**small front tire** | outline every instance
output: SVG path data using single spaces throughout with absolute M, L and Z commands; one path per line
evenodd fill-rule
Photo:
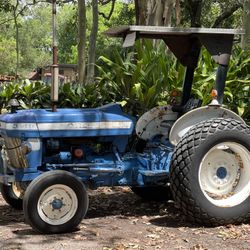
M 0 188 L 3 199 L 12 207 L 15 209 L 20 210 L 22 210 L 23 206 L 23 202 L 22 198 L 17 197 L 14 192 L 13 189 L 13 185 L 7 186 L 9 185 L 1 184 L 0 183 Z
M 88 197 L 86 189 L 84 185 L 77 177 L 67 171 L 56 170 L 44 173 L 31 182 L 26 191 L 24 196 L 23 205 L 25 219 L 32 227 L 35 230 L 42 233 L 64 233 L 73 231 L 78 225 L 86 214 L 88 207 Z

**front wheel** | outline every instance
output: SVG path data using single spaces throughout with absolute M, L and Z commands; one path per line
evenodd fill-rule
M 174 198 L 188 219 L 195 222 L 210 225 L 219 225 L 233 223 L 240 223 L 250 217 L 250 128 L 235 119 L 214 119 L 200 123 L 191 129 L 182 139 L 178 144 L 174 152 L 170 175 L 171 187 Z
M 24 215 L 27 222 L 31 225 L 33 229 L 42 233 L 61 233 L 73 231 L 81 221 L 88 209 L 88 199 L 87 192 L 83 183 L 71 173 L 64 171 L 57 170 L 55 171 L 50 171 L 43 174 L 36 178 L 28 187 L 25 193 L 23 203 Z

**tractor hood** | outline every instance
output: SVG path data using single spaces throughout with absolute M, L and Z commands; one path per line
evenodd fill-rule
M 39 137 L 77 137 L 82 136 L 86 137 L 99 136 L 115 136 L 128 135 L 132 134 L 134 127 L 135 119 L 125 114 L 121 109 L 120 105 L 116 104 L 110 104 L 108 105 L 93 109 L 60 109 L 56 112 L 52 112 L 51 110 L 40 109 L 32 110 L 18 110 L 17 112 L 5 114 L 0 116 L 0 134 L 3 136 L 22 138 Z

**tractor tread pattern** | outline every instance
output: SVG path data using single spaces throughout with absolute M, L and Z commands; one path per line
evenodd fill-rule
M 191 158 L 195 151 L 203 141 L 205 141 L 210 135 L 216 136 L 217 133 L 228 130 L 236 130 L 246 134 L 248 138 L 250 134 L 250 128 L 245 124 L 239 121 L 232 119 L 219 118 L 215 118 L 207 121 L 199 123 L 187 132 L 182 139 L 178 144 L 174 152 L 173 157 L 170 173 L 171 188 L 173 195 L 174 199 L 184 214 L 188 221 L 209 226 L 216 226 L 234 223 L 241 223 L 250 217 L 250 210 L 247 216 L 235 218 L 231 218 L 230 220 L 226 220 L 219 218 L 211 217 L 207 212 L 202 210 L 196 202 L 190 189 L 190 181 L 188 175 L 189 170 L 191 166 Z

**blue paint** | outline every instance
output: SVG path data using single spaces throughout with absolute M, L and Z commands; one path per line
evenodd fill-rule
M 25 156 L 28 162 L 28 169 L 21 168 L 15 169 L 11 168 L 5 169 L 0 160 L 0 182 L 10 182 L 14 181 L 25 182 L 33 180 L 42 173 L 59 169 L 71 172 L 80 178 L 85 184 L 91 188 L 96 188 L 102 186 L 148 186 L 157 185 L 168 182 L 169 176 L 169 172 L 172 156 L 173 148 L 168 141 L 161 142 L 161 138 L 155 138 L 151 141 L 147 142 L 145 149 L 140 153 L 134 151 L 133 143 L 135 136 L 134 130 L 135 124 L 135 118 L 123 113 L 120 106 L 116 104 L 111 104 L 95 109 L 59 109 L 58 112 L 52 112 L 48 110 L 21 110 L 16 113 L 1 115 L 0 120 L 3 126 L 0 129 L 0 134 L 4 136 L 21 138 L 22 143 L 29 143 L 28 139 L 33 138 L 37 138 L 38 144 Z M 128 128 L 88 129 L 69 129 L 47 130 L 39 131 L 37 124 L 44 123 L 54 124 L 55 123 L 72 123 L 75 122 L 126 122 L 132 125 Z M 53 209 L 59 209 L 62 205 L 60 200 L 55 199 L 52 203 Z M 74 156 L 74 149 L 80 148 L 83 152 L 81 159 Z M 17 124 L 18 129 L 12 128 L 8 130 L 5 129 L 4 124 Z M 18 124 L 24 124 L 28 129 L 19 129 Z
M 60 152 L 58 156 L 60 164 L 61 163 L 71 163 L 72 159 L 72 156 L 70 152 Z
M 0 121 L 13 126 L 12 130 L 6 130 L 0 127 L 0 134 L 3 136 L 28 138 L 37 137 L 41 138 L 58 137 L 76 137 L 87 136 L 91 137 L 102 136 L 121 136 L 125 135 L 127 136 L 131 135 L 134 129 L 135 121 L 136 119 L 122 112 L 121 106 L 117 104 L 108 105 L 94 109 L 58 109 L 57 113 L 50 110 L 39 109 L 35 110 L 20 110 L 15 113 L 4 114 L 0 116 Z M 41 130 L 40 132 L 38 127 L 33 125 L 49 123 L 60 123 L 69 125 L 77 122 L 112 122 L 128 122 L 132 124 L 129 128 L 99 129 L 73 129 L 75 128 L 65 130 L 61 129 L 55 130 Z M 21 123 L 26 123 L 26 129 L 14 129 Z
M 226 178 L 227 174 L 227 169 L 224 167 L 219 167 L 217 170 L 216 175 L 221 179 L 222 179 Z
M 54 209 L 58 210 L 62 208 L 63 204 L 62 200 L 58 199 L 54 199 L 51 204 L 53 209 Z
M 26 159 L 27 159 L 29 165 L 29 169 L 34 169 L 34 171 L 36 171 L 38 167 L 42 165 L 42 149 L 38 150 L 33 150 L 29 153 L 26 155 Z

